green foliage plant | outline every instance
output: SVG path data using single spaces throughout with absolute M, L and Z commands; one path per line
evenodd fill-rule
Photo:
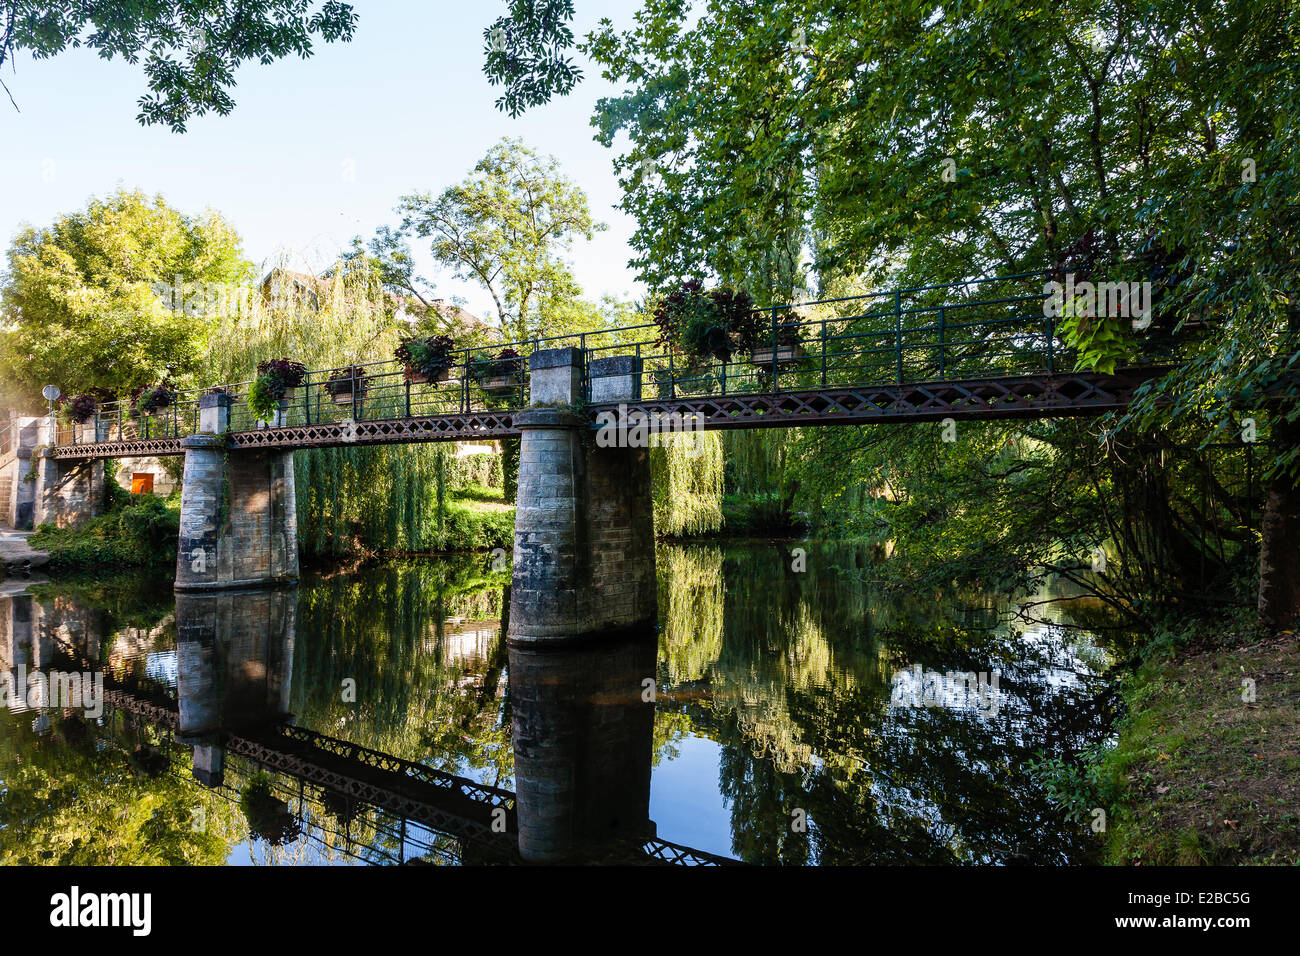
M 403 365 L 405 378 L 409 381 L 419 375 L 431 381 L 436 380 L 451 369 L 455 362 L 455 343 L 447 334 L 423 338 L 413 337 L 405 339 L 394 349 L 394 358 Z

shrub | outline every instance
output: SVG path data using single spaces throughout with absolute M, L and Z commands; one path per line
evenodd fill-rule
M 1096 807 L 1109 811 L 1116 803 L 1119 796 L 1118 784 L 1110 775 L 1106 759 L 1110 751 L 1106 744 L 1097 744 L 1085 749 L 1076 760 L 1040 755 L 1028 764 L 1031 775 L 1053 803 L 1062 808 L 1067 819 L 1081 825 L 1088 823 Z
M 128 503 L 104 515 L 96 517 L 76 528 L 59 528 L 43 524 L 30 539 L 33 546 L 49 552 L 51 567 L 55 569 L 106 569 L 130 566 L 163 566 L 175 562 L 179 528 L 179 510 L 156 496 L 133 496 Z
M 654 311 L 653 318 L 659 329 L 658 345 L 668 347 L 677 347 L 682 322 L 686 315 L 690 303 L 703 293 L 703 288 L 699 282 L 691 280 L 681 284 L 678 288 L 669 293 L 662 298 Z
M 118 536 L 126 547 L 143 559 L 138 563 L 151 564 L 161 564 L 174 560 L 179 531 L 179 513 L 167 506 L 163 499 L 153 495 L 138 496 L 138 502 L 122 507 L 117 517 Z

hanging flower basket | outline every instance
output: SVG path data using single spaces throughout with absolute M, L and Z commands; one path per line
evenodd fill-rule
M 724 362 L 729 362 L 735 352 L 745 348 L 752 339 L 751 328 L 758 322 L 752 300 L 746 292 L 723 286 L 705 292 L 700 283 L 692 280 L 684 283 L 664 297 L 657 306 L 654 318 L 660 330 L 660 342 L 685 356 L 688 361 L 715 359 Z
M 442 383 L 449 379 L 451 369 L 455 363 L 454 353 L 455 345 L 451 337 L 443 335 L 426 338 L 413 338 L 402 341 L 394 351 L 395 359 L 402 364 L 406 381 L 413 384 Z
M 176 399 L 176 393 L 164 384 L 155 387 L 142 390 L 136 398 L 135 408 L 146 415 L 153 416 L 173 405 Z
M 80 425 L 88 422 L 94 418 L 98 405 L 97 397 L 93 394 L 85 393 L 70 399 L 64 403 L 65 412 L 70 422 Z
M 338 371 L 325 383 L 325 389 L 330 395 L 334 403 L 340 405 L 349 405 L 362 399 L 368 387 L 369 379 L 362 366 L 353 366 Z
M 302 385 L 306 378 L 307 371 L 304 364 L 285 358 L 268 360 L 258 363 L 257 368 L 258 379 L 261 379 L 270 398 L 277 400 L 291 398 L 294 389 Z
M 481 357 L 473 359 L 470 364 L 470 375 L 487 394 L 497 396 L 510 394 L 522 386 L 523 382 L 522 357 L 514 349 L 504 348 L 494 357 Z
M 756 327 L 749 333 L 750 349 L 750 363 L 756 366 L 787 365 L 798 363 L 806 354 L 800 332 L 800 316 L 796 313 L 786 310 L 777 316 L 775 327 L 775 345 L 773 341 L 773 326 Z

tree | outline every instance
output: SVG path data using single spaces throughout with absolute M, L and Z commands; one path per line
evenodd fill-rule
M 83 45 L 107 60 L 119 55 L 132 65 L 142 59 L 150 93 L 140 98 L 138 120 L 143 125 L 161 124 L 182 133 L 189 117 L 213 111 L 225 116 L 235 107 L 228 91 L 234 85 L 234 70 L 249 59 L 266 64 L 294 53 L 305 59 L 311 55 L 314 36 L 328 42 L 351 40 L 357 18 L 350 4 L 332 0 L 318 4 L 313 0 L 154 0 L 142 3 L 125 3 L 120 0 L 83 0 L 54 4 L 23 0 L 0 0 L 0 68 L 24 50 L 40 60 Z
M 510 338 L 521 341 L 546 332 L 549 318 L 545 307 L 556 299 L 550 290 L 575 287 L 562 257 L 575 237 L 590 238 L 605 225 L 593 222 L 584 191 L 561 174 L 555 157 L 541 157 L 518 140 L 505 139 L 493 146 L 462 183 L 448 188 L 435 199 L 429 192 L 403 196 L 397 208 L 403 234 L 429 240 L 433 259 L 451 269 L 458 278 L 479 283 L 493 296 L 500 328 Z
M 167 378 L 182 379 L 198 368 L 214 321 L 247 303 L 253 267 L 242 255 L 240 239 L 231 226 L 214 210 L 192 218 L 172 208 L 159 196 L 150 199 L 141 192 L 120 190 L 103 200 L 93 199 L 84 210 L 59 217 L 49 228 L 21 230 L 10 249 L 0 300 L 4 320 L 0 338 L 0 366 L 10 402 L 41 409 L 41 386 L 56 383 L 66 395 L 97 390 L 120 395 Z
M 1006 0 L 939 7 L 927 0 L 774 0 L 689 7 L 674 0 L 647 0 L 630 31 L 619 32 L 606 20 L 579 45 L 623 91 L 600 101 L 593 122 L 604 145 L 626 133 L 632 148 L 615 163 L 625 175 L 623 207 L 638 220 L 635 264 L 654 289 L 681 278 L 710 276 L 776 291 L 806 268 L 823 290 L 842 282 L 920 286 L 1000 273 L 1073 271 L 1080 279 L 1150 281 L 1158 303 L 1151 328 L 1136 332 L 1125 315 L 1074 317 L 1059 326 L 1085 369 L 1110 370 L 1176 344 L 1183 366 L 1146 391 L 1113 427 L 1152 436 L 1165 427 L 1187 427 L 1203 443 L 1236 436 L 1243 413 L 1273 425 L 1260 595 L 1261 617 L 1277 625 L 1300 614 L 1300 563 L 1293 543 L 1300 531 L 1300 411 L 1295 332 L 1298 286 L 1294 257 L 1300 241 L 1300 156 L 1292 146 L 1299 116 L 1300 10 L 1284 0 L 1242 6 L 1180 0 Z M 1201 318 L 1218 321 L 1213 336 L 1193 331 Z
M 354 237 L 350 248 L 342 253 L 337 267 L 323 273 L 327 277 L 332 277 L 337 271 L 345 275 L 359 274 L 374 278 L 388 294 L 409 304 L 413 298 L 418 304 L 419 318 L 426 320 L 439 331 L 449 331 L 455 324 L 440 312 L 429 298 L 434 290 L 433 284 L 418 274 L 406 238 L 389 226 L 381 226 L 368 244 L 359 237 Z
M 504 85 L 506 90 L 496 103 L 498 109 L 516 117 L 528 107 L 544 104 L 555 94 L 564 95 L 571 91 L 582 78 L 582 71 L 563 53 L 573 46 L 574 38 L 568 24 L 574 14 L 573 0 L 509 0 L 509 16 L 499 18 L 483 32 L 488 47 L 483 71 L 493 85 Z

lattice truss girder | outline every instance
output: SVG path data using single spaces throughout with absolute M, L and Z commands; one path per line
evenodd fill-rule
M 463 415 L 425 416 L 408 418 L 289 426 L 231 433 L 234 448 L 298 448 L 405 443 L 435 441 L 473 441 L 517 436 L 520 432 L 513 428 L 513 412 L 482 412 Z
M 956 419 L 1008 419 L 1093 415 L 1127 406 L 1138 385 L 1167 371 L 1163 366 L 1123 371 L 1114 376 L 1087 373 L 1036 375 L 942 382 L 894 383 L 760 394 L 695 396 L 630 403 L 625 407 L 654 415 L 697 415 L 706 429 L 780 427 L 826 424 L 900 423 Z M 511 410 L 464 414 L 286 426 L 230 433 L 234 449 L 286 449 L 440 441 L 475 441 L 519 436 Z M 157 438 L 58 446 L 56 456 L 70 459 L 147 457 L 183 454 L 182 438 Z M 616 404 L 592 406 L 592 412 L 618 409 Z
M 936 383 L 905 383 L 781 393 L 726 396 L 697 396 L 636 403 L 626 408 L 660 416 L 698 415 L 702 429 L 780 427 L 826 424 L 861 424 L 875 421 L 901 423 L 956 419 L 1003 419 L 1093 415 L 1127 406 L 1134 390 L 1148 375 L 1119 377 L 1079 374 Z M 595 412 L 617 409 L 616 404 L 595 406 Z

